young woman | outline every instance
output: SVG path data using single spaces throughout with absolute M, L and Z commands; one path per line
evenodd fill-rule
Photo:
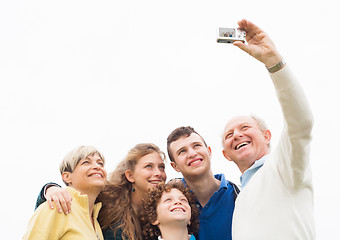
M 198 209 L 196 206 L 196 202 L 193 193 L 188 190 L 183 184 L 182 182 L 177 181 L 173 181 L 166 184 L 161 184 L 155 189 L 151 190 L 144 200 L 144 206 L 142 216 L 143 235 L 144 239 L 149 239 L 154 240 L 158 239 L 167 240 L 195 240 L 194 234 L 198 233 L 199 221 Z
M 114 172 L 111 173 L 107 184 L 103 191 L 99 195 L 97 201 L 102 203 L 102 208 L 99 214 L 99 222 L 103 230 L 104 239 L 107 240 L 142 240 L 142 229 L 140 221 L 140 211 L 142 208 L 142 199 L 150 188 L 155 188 L 159 182 L 166 182 L 165 163 L 165 155 L 156 145 L 148 143 L 142 144 L 138 144 L 128 152 L 127 156 L 120 162 Z M 57 201 L 56 205 L 62 203 L 65 213 L 69 213 L 70 203 L 70 196 L 61 188 L 52 187 L 47 190 L 46 197 L 49 202 Z
M 165 156 L 155 144 L 139 144 L 130 150 L 124 160 L 120 162 L 116 169 L 111 175 L 107 185 L 100 195 L 98 199 L 103 203 L 103 207 L 100 213 L 99 220 L 103 230 L 104 236 L 106 240 L 119 239 L 142 240 L 142 229 L 140 221 L 140 211 L 142 208 L 142 198 L 144 198 L 150 188 L 155 188 L 161 182 L 165 182 L 166 179 L 165 166 L 164 162 Z
M 98 240 L 102 240 L 103 236 L 97 219 L 98 213 L 101 207 L 101 203 L 94 204 L 98 195 L 105 186 L 107 176 L 104 167 L 104 156 L 93 147 L 89 146 L 80 146 L 66 155 L 60 166 L 60 170 L 63 182 L 67 185 L 66 190 L 73 198 L 73 210 L 69 215 L 59 214 L 56 210 L 51 211 L 46 203 L 41 205 L 35 212 L 28 225 L 27 231 L 23 239 L 45 240 L 46 239 L 57 240 L 61 239 L 66 240 L 70 239 L 75 240 L 89 239 Z

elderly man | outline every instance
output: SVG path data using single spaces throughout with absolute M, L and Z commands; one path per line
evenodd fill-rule
M 241 179 L 242 189 L 236 201 L 234 210 L 232 232 L 233 240 L 275 240 L 280 239 L 284 240 L 301 239 L 311 240 L 315 238 L 313 214 L 313 191 L 309 158 L 312 124 L 313 126 L 313 118 L 305 96 L 301 88 L 267 34 L 254 24 L 246 20 L 239 21 L 239 27 L 245 30 L 247 34 L 246 39 L 248 44 L 239 41 L 233 44 L 265 64 L 270 74 L 283 112 L 284 124 L 281 136 L 276 148 L 271 153 L 269 145 L 271 138 L 271 134 L 262 121 L 253 116 L 238 116 L 233 118 L 226 124 L 223 135 L 223 154 L 225 158 L 236 163 L 242 174 Z

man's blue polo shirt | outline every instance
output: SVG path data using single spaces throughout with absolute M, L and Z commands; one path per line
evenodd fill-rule
M 221 181 L 219 189 L 213 195 L 208 202 L 203 208 L 197 200 L 200 213 L 199 222 L 200 220 L 199 231 L 197 238 L 199 240 L 212 240 L 216 239 L 231 240 L 232 238 L 231 232 L 232 220 L 235 202 L 234 195 L 234 191 L 233 187 L 227 179 L 226 181 L 224 174 L 216 174 L 215 178 Z M 185 183 L 184 177 L 182 180 Z

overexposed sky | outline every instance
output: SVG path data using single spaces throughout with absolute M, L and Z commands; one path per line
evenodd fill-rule
M 338 25 L 340 20 L 335 0 L 274 2 L 269 0 L 252 1 L 248 0 L 240 1 L 136 1 L 100 1 L 0 0 L 0 142 L 2 158 L 1 193 L 2 218 L 0 226 L 1 239 L 20 239 L 25 232 L 27 224 L 33 213 L 36 197 L 43 184 L 50 181 L 61 183 L 59 164 L 67 152 L 79 145 L 93 145 L 103 152 L 107 161 L 106 168 L 110 173 L 131 147 L 140 142 L 153 142 L 166 152 L 166 138 L 175 127 L 191 125 L 203 136 L 213 151 L 212 167 L 214 173 L 225 173 L 230 180 L 238 182 L 239 172 L 234 164 L 224 159 L 221 152 L 220 135 L 226 121 L 232 116 L 242 113 L 254 113 L 266 119 L 273 136 L 273 146 L 279 137 L 282 125 L 282 116 L 269 75 L 260 63 L 232 45 L 218 44 L 216 40 L 218 27 L 237 27 L 237 21 L 245 18 L 254 22 L 269 34 L 299 79 L 309 99 L 315 118 L 311 157 L 315 190 L 315 215 L 317 239 L 334 239 L 340 226 L 340 196 L 338 182 L 339 157 L 337 139 L 340 134 L 339 93 L 338 59 L 340 54 Z M 168 178 L 180 176 L 167 164 Z

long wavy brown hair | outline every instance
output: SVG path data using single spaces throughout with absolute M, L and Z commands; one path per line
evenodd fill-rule
M 140 220 L 139 209 L 132 204 L 131 195 L 132 184 L 128 180 L 125 175 L 125 170 L 130 170 L 134 171 L 136 165 L 140 158 L 151 153 L 156 152 L 160 154 L 163 160 L 165 160 L 165 154 L 156 145 L 149 143 L 141 143 L 143 144 L 138 144 L 128 152 L 127 156 L 119 163 L 115 170 L 111 173 L 106 186 L 97 198 L 97 202 L 102 202 L 102 208 L 100 211 L 98 219 L 102 229 L 106 229 L 111 228 L 114 232 L 115 235 L 119 229 L 122 231 L 122 236 L 124 240 L 142 240 L 142 229 Z
M 171 181 L 165 184 L 163 183 L 159 184 L 156 189 L 150 189 L 147 197 L 143 201 L 143 210 L 141 214 L 141 218 L 143 229 L 143 239 L 147 239 L 156 240 L 161 234 L 160 230 L 157 226 L 152 224 L 157 220 L 157 206 L 164 192 L 170 192 L 173 188 L 177 189 L 182 192 L 187 199 L 191 208 L 191 217 L 190 221 L 191 223 L 188 227 L 188 233 L 194 235 L 198 233 L 199 225 L 199 214 L 194 194 L 186 187 L 184 185 L 181 181 Z

